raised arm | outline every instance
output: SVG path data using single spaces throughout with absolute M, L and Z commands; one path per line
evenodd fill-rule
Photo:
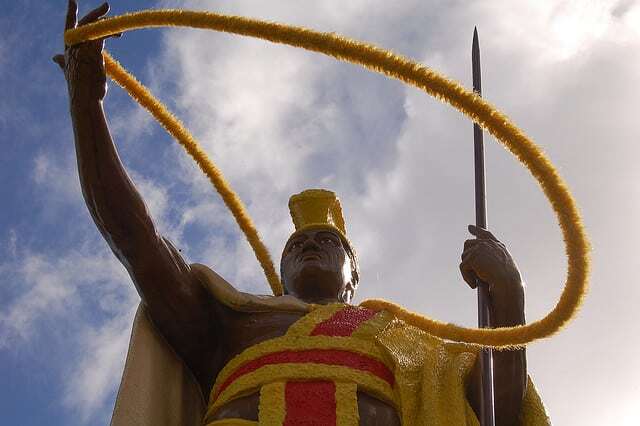
M 478 279 L 488 283 L 492 309 L 490 313 L 491 327 L 507 327 L 525 324 L 524 305 L 524 287 L 519 270 L 505 246 L 491 232 L 470 225 L 469 230 L 477 239 L 466 240 L 460 266 L 464 280 L 474 288 Z M 494 397 L 496 426 L 515 426 L 521 424 L 520 416 L 527 383 L 526 349 L 511 351 L 493 351 L 494 376 L 495 392 Z M 467 397 L 476 414 L 480 414 L 480 386 L 481 374 L 477 360 L 467 387 Z
M 83 195 L 91 216 L 112 250 L 128 271 L 155 324 L 173 347 L 188 363 L 197 364 L 197 358 L 203 356 L 202 342 L 212 342 L 211 328 L 214 323 L 212 300 L 205 290 L 191 274 L 190 269 L 176 249 L 158 233 L 141 197 L 122 166 L 108 128 L 103 109 L 102 101 L 106 93 L 106 79 L 102 54 L 104 41 L 100 40 L 65 48 L 65 54 L 53 58 L 64 70 L 68 86 L 79 174 Z M 66 22 L 66 29 L 92 22 L 105 15 L 110 7 L 106 3 L 92 11 L 77 23 L 77 4 L 70 0 Z

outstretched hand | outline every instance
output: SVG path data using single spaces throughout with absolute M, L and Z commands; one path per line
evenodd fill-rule
M 106 93 L 106 77 L 102 53 L 105 38 L 86 42 L 71 46 L 65 45 L 65 54 L 57 54 L 52 58 L 64 72 L 69 88 L 69 92 L 72 102 L 80 97 L 85 98 L 102 100 Z M 77 17 L 78 7 L 76 1 L 69 0 L 64 31 L 92 23 L 104 17 L 109 12 L 109 6 L 106 2 L 91 11 L 78 21 Z M 119 37 L 119 34 L 109 37 Z

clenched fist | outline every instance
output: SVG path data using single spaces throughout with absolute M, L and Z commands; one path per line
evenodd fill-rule
M 471 288 L 476 288 L 479 280 L 488 284 L 491 301 L 492 325 L 497 327 L 524 324 L 524 287 L 518 267 L 503 243 L 498 240 L 491 232 L 469 224 L 469 232 L 478 238 L 470 239 L 464 242 L 464 249 L 461 257 L 460 270 L 464 279 Z

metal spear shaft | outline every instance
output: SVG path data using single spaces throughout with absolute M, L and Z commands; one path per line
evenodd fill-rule
M 485 175 L 483 133 L 482 128 L 474 122 L 474 153 L 475 175 L 475 198 L 476 226 L 487 230 Z M 493 358 L 491 349 L 485 348 L 480 353 L 481 386 L 480 393 L 481 417 L 480 422 L 482 426 L 494 426 L 494 394 L 493 371 Z M 477 285 L 478 315 L 478 325 L 481 329 L 490 327 L 490 301 L 487 283 L 478 280 Z M 473 89 L 480 97 L 482 93 L 481 84 L 481 78 L 480 55 L 477 28 L 474 28 L 472 51 Z

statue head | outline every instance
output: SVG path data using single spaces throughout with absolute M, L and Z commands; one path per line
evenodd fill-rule
M 289 206 L 296 230 L 289 238 L 283 251 L 281 262 L 281 277 L 286 292 L 310 303 L 350 302 L 356 289 L 359 278 L 357 259 L 350 243 L 346 236 L 340 203 L 334 193 L 324 190 L 308 190 L 290 197 Z

